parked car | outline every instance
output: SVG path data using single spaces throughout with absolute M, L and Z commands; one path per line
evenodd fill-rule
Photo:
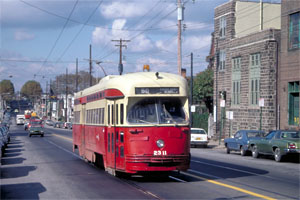
M 208 135 L 204 129 L 200 128 L 191 128 L 191 142 L 190 142 L 192 147 L 195 146 L 200 146 L 207 147 L 209 141 L 208 140 Z
M 283 156 L 290 154 L 300 154 L 300 136 L 299 131 L 283 130 L 276 130 L 270 132 L 263 138 L 254 138 L 249 141 L 249 145 L 251 146 L 252 151 L 252 155 L 254 158 L 258 158 L 260 154 L 269 155 L 273 155 L 275 159 L 275 161 L 279 162 L 282 161 Z
M 3 140 L 3 141 L 5 145 L 6 147 L 7 145 L 10 141 L 10 135 L 8 127 L 3 125 L 0 125 L 0 130 L 2 134 L 4 139 Z
M 66 129 L 72 129 L 72 123 L 70 122 L 65 122 L 63 127 Z
M 59 122 L 55 122 L 53 126 L 55 128 L 63 128 L 64 124 L 64 122 L 58 121 Z
M 4 155 L 5 147 L 6 146 L 5 141 L 6 140 L 2 132 L 2 129 L 0 129 L 0 145 L 1 153 L 1 157 Z
M 239 151 L 242 156 L 244 156 L 251 152 L 251 150 L 249 144 L 249 140 L 253 138 L 261 138 L 265 136 L 267 134 L 263 131 L 257 130 L 240 130 L 236 132 L 233 137 L 224 139 L 224 146 L 225 144 L 227 154 L 229 154 L 231 150 L 232 151 Z
M 33 124 L 29 127 L 28 132 L 29 130 L 28 135 L 30 137 L 33 135 L 41 135 L 39 136 L 44 137 L 44 130 L 42 125 L 40 124 Z
M 46 120 L 45 124 L 46 122 L 46 125 L 51 126 L 55 125 L 53 124 L 55 123 L 51 120 Z

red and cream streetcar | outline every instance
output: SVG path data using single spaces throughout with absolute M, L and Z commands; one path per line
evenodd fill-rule
M 106 76 L 97 84 L 75 94 L 74 118 L 73 127 L 73 150 L 78 148 L 80 156 L 96 164 L 105 168 L 105 170 L 112 174 L 116 172 L 135 173 L 162 171 L 185 170 L 189 169 L 190 159 L 190 134 L 188 110 L 188 92 L 187 81 L 182 77 L 174 74 L 166 73 L 142 72 L 116 76 Z

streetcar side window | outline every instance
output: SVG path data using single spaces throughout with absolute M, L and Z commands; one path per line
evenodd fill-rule
M 101 115 L 102 120 L 102 124 L 104 124 L 104 108 L 102 108 L 102 117 Z
M 111 122 L 113 126 L 114 124 L 114 105 L 111 105 L 111 118 L 112 116 Z
M 120 142 L 123 143 L 124 141 L 124 133 L 122 132 L 120 132 Z
M 124 104 L 120 104 L 120 123 L 123 124 L 124 122 Z
M 119 120 L 117 119 L 119 118 L 118 111 L 118 103 L 116 106 L 116 123 L 117 125 Z
M 108 111 L 107 116 L 108 120 L 108 124 L 110 124 L 110 105 L 108 105 L 107 113 Z

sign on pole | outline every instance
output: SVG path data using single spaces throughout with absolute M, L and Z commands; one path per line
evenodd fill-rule
M 264 98 L 259 98 L 259 107 L 264 107 Z
M 195 105 L 191 105 L 191 112 L 196 112 L 196 106 Z
M 220 107 L 225 107 L 225 100 L 222 99 L 220 102 Z

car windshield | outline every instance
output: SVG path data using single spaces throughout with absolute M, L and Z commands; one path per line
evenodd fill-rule
M 207 133 L 203 130 L 199 130 L 195 129 L 197 130 L 193 129 L 195 130 L 191 129 L 191 134 L 205 134 Z
M 263 132 L 248 132 L 247 135 L 248 138 L 259 137 L 264 137 L 265 133 Z
M 147 98 L 149 99 L 144 99 L 138 102 L 130 108 L 127 117 L 129 123 L 148 124 L 168 124 L 187 123 L 186 119 L 186 115 L 184 111 L 180 100 L 176 98 Z
M 41 123 L 41 121 L 31 121 L 30 124 L 33 125 L 40 125 Z
M 291 139 L 296 138 L 300 138 L 299 136 L 299 132 L 295 132 L 297 131 L 293 132 L 282 132 L 281 136 L 282 138 Z

